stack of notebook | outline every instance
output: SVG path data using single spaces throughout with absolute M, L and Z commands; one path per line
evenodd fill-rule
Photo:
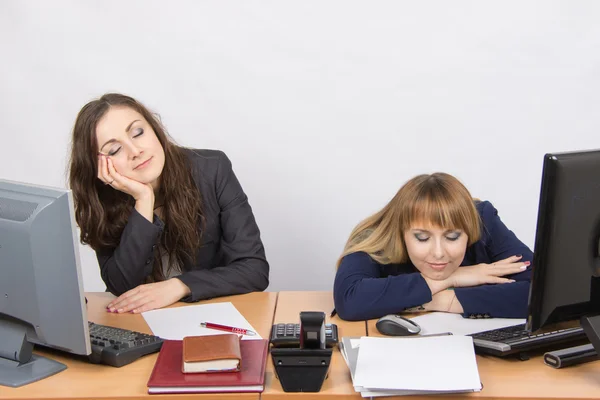
M 343 337 L 340 345 L 340 349 L 350 371 L 355 390 L 365 397 L 404 395 L 476 392 L 482 390 L 478 372 L 472 338 L 467 336 L 454 336 L 420 337 L 411 337 L 385 338 L 369 337 L 353 338 Z
M 148 383 L 148 392 L 152 394 L 161 393 L 213 393 L 236 392 L 262 392 L 264 388 L 265 369 L 267 356 L 268 340 L 245 340 L 239 341 L 240 357 L 241 362 L 233 367 L 226 365 L 219 365 L 214 368 L 214 364 L 197 365 L 191 368 L 189 357 L 184 359 L 183 345 L 182 340 L 167 340 L 163 344 Z M 213 372 L 217 368 L 224 372 Z M 186 364 L 185 369 L 189 372 L 184 372 L 184 360 Z M 191 360 L 197 362 L 197 356 Z M 219 349 L 212 349 L 213 353 Z

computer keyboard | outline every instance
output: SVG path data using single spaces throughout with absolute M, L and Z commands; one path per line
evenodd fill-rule
M 115 367 L 120 367 L 128 364 L 145 355 L 159 351 L 164 340 L 156 336 L 114 327 L 96 324 L 92 322 L 88 322 L 91 345 L 92 352 L 89 357 L 89 361 L 93 363 L 100 363 Z
M 491 354 L 497 356 L 504 356 L 516 353 L 542 348 L 561 343 L 570 342 L 586 339 L 586 335 L 581 327 L 570 328 L 535 334 L 527 332 L 525 324 L 471 334 L 476 350 L 482 353 Z

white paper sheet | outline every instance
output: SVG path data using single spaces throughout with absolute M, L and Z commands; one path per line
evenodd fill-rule
M 465 336 L 439 336 L 410 340 L 395 338 L 361 337 L 354 382 L 354 386 L 366 391 L 397 392 L 397 394 L 414 394 L 414 391 L 438 392 L 477 391 L 481 390 L 481 384 L 477 367 L 472 338 Z
M 410 319 L 420 325 L 422 335 L 450 332 L 454 335 L 468 335 L 474 333 L 511 326 L 525 323 L 525 319 L 488 318 L 476 319 L 463 318 L 461 315 L 457 314 L 438 312 L 433 312 L 422 315 Z
M 228 333 L 224 331 L 200 327 L 200 322 L 208 322 L 256 331 L 252 326 L 236 308 L 231 302 L 217 303 L 185 306 L 181 307 L 160 309 L 142 313 L 145 320 L 154 334 L 164 339 L 175 340 L 181 340 L 186 336 L 198 336 L 222 334 Z M 241 340 L 262 339 L 258 332 L 256 336 L 244 335 Z

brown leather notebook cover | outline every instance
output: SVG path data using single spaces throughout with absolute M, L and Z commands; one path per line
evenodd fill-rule
M 239 371 L 241 367 L 241 358 L 240 343 L 241 337 L 236 334 L 218 334 L 220 335 L 200 336 L 189 336 L 183 338 L 183 362 L 182 371 L 185 373 Z

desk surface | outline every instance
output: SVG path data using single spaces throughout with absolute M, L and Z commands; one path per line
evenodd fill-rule
M 55 375 L 34 383 L 18 388 L 9 388 L 0 386 L 0 399 L 82 399 L 87 398 L 106 399 L 150 397 L 157 400 L 176 398 L 180 400 L 192 398 L 192 396 L 183 394 L 173 395 L 148 395 L 146 385 L 158 354 L 147 355 L 124 367 L 117 368 L 80 361 L 63 353 L 42 350 L 37 352 L 68 365 L 67 369 Z M 201 304 L 231 301 L 264 339 L 269 337 L 277 297 L 277 293 L 262 292 L 214 299 L 193 304 Z M 93 322 L 147 333 L 151 333 L 142 315 L 106 313 L 105 307 L 114 296 L 108 293 L 88 293 L 88 319 Z M 229 399 L 259 399 L 259 393 L 234 394 L 211 395 L 210 398 Z M 184 303 L 177 303 L 174 307 L 188 305 Z
M 555 369 L 545 365 L 541 355 L 536 356 L 524 362 L 514 358 L 501 358 L 489 356 L 476 355 L 477 363 L 483 389 L 480 393 L 465 394 L 443 397 L 460 398 L 507 399 L 526 400 L 553 399 L 600 399 L 600 361 L 591 362 L 562 369 Z M 367 322 L 368 336 L 382 336 L 375 327 L 376 320 L 371 320 Z M 389 399 L 407 400 L 412 399 L 424 400 L 424 396 L 413 397 L 397 396 Z
M 258 400 L 259 394 L 179 395 L 147 395 L 146 385 L 157 355 L 146 356 L 122 368 L 116 368 L 87 363 L 57 352 L 44 351 L 38 351 L 68 365 L 68 369 L 56 375 L 21 388 L 8 388 L 0 386 L 0 399 L 29 399 L 34 398 L 63 399 L 130 399 L 148 397 L 159 400 L 168 399 L 208 398 L 231 399 L 241 398 Z M 540 355 L 524 362 L 513 359 L 504 359 L 488 356 L 477 356 L 478 367 L 484 389 L 479 393 L 455 396 L 441 396 L 445 398 L 471 398 L 533 400 L 550 399 L 570 399 L 575 400 L 600 398 L 600 360 L 559 370 L 544 365 Z M 214 299 L 203 303 L 231 301 L 264 338 L 268 338 L 272 322 L 298 322 L 300 311 L 324 311 L 328 316 L 333 306 L 331 292 L 281 292 L 277 293 L 258 293 Z M 328 377 L 320 393 L 284 393 L 274 373 L 274 369 L 269 356 L 265 384 L 265 390 L 260 397 L 270 400 L 279 399 L 345 398 L 360 399 L 360 395 L 354 391 L 348 369 L 338 349 L 334 349 Z M 104 308 L 113 296 L 106 293 L 89 293 L 88 316 L 92 322 L 150 333 L 149 329 L 141 315 L 119 315 L 106 313 Z M 350 322 L 328 317 L 328 322 L 337 324 L 340 336 L 380 336 L 375 327 L 375 320 L 364 322 Z M 395 397 L 403 400 L 428 398 L 424 396 L 412 397 Z M 174 306 L 186 305 L 181 303 Z

